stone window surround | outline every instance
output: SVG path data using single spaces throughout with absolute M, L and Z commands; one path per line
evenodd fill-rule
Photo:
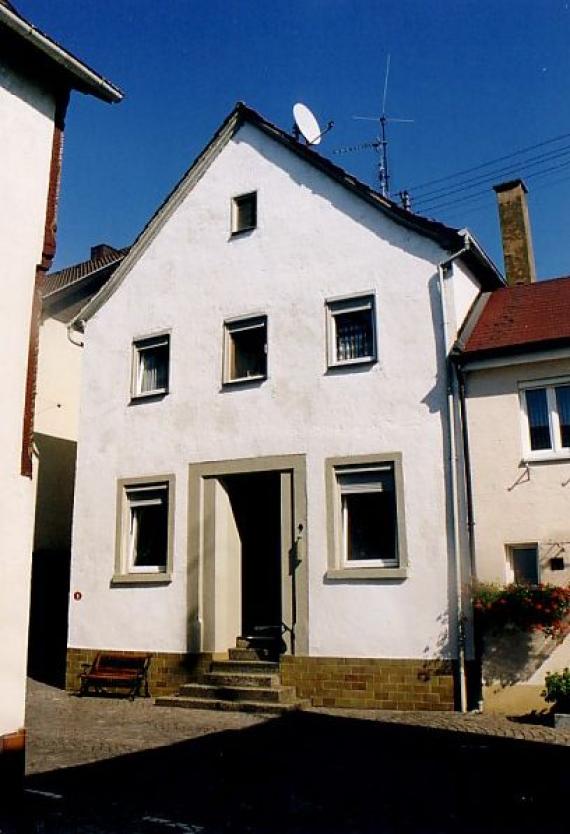
M 555 390 L 556 386 L 570 385 L 570 377 L 566 376 L 526 380 L 519 381 L 518 386 L 521 420 L 522 463 L 532 463 L 545 461 L 570 460 L 570 449 L 560 446 L 560 429 L 555 400 Z M 530 443 L 530 433 L 526 397 L 527 389 L 545 388 L 547 392 L 547 398 L 549 414 L 549 425 L 553 448 L 541 450 L 532 450 Z
M 326 578 L 332 580 L 402 580 L 408 576 L 408 560 L 404 500 L 402 453 L 397 452 L 329 458 L 325 460 L 327 519 L 328 567 Z M 398 548 L 398 567 L 367 567 L 363 566 L 351 567 L 343 565 L 341 549 L 342 535 L 340 509 L 340 491 L 337 479 L 337 472 L 344 467 L 367 466 L 387 463 L 393 463 L 396 498 Z
M 166 584 L 172 581 L 174 533 L 175 503 L 175 478 L 174 474 L 145 476 L 119 479 L 117 483 L 115 554 L 115 571 L 111 581 L 111 585 Z M 127 488 L 133 486 L 141 486 L 147 484 L 168 484 L 168 528 L 166 570 L 159 572 L 129 572 L 126 564 L 125 543 L 125 527 L 128 509 Z

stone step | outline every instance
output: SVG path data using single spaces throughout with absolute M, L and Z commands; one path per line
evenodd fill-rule
M 252 660 L 246 661 L 225 660 L 221 661 L 213 661 L 211 664 L 211 673 L 232 674 L 236 673 L 253 674 L 279 674 L 279 663 L 265 660 Z
M 264 702 L 252 700 L 248 701 L 235 701 L 219 699 L 203 699 L 191 697 L 175 696 L 164 696 L 156 699 L 155 703 L 157 706 L 174 707 L 193 709 L 248 712 L 255 713 L 277 714 L 297 710 L 309 705 L 309 701 L 296 701 L 289 703 L 278 703 Z
M 211 686 L 199 683 L 189 683 L 181 686 L 179 692 L 179 696 L 196 699 L 234 701 L 243 701 L 254 700 L 260 702 L 283 703 L 293 703 L 296 698 L 296 691 L 294 686 L 281 686 L 273 688 L 255 688 L 244 686 Z
M 253 688 L 262 687 L 275 687 L 279 685 L 280 681 L 278 674 L 246 674 L 240 671 L 232 673 L 225 673 L 212 672 L 204 674 L 201 682 L 209 685 L 218 686 L 248 686 Z
M 230 660 L 241 661 L 256 660 L 267 660 L 275 662 L 279 659 L 279 653 L 274 648 L 250 647 L 245 648 L 231 648 L 228 652 Z
M 282 640 L 273 636 L 254 635 L 252 636 L 241 636 L 236 639 L 236 648 L 268 648 L 271 650 L 278 650 Z

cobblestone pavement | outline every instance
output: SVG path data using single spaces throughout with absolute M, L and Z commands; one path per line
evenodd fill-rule
M 310 710 L 278 717 L 153 707 L 152 701 L 96 698 L 79 699 L 32 681 L 29 688 L 28 723 L 29 740 L 27 788 L 23 804 L 10 815 L 0 813 L 0 834 L 206 834 L 463 834 L 568 834 L 567 781 L 570 735 L 545 726 L 518 723 L 494 716 L 347 710 Z

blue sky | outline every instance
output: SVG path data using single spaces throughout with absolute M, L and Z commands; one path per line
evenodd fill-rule
M 521 175 L 527 179 L 537 270 L 541 278 L 570 273 L 570 252 L 566 245 L 570 214 L 570 7 L 564 0 L 310 0 L 21 0 L 13 0 L 22 14 L 120 87 L 126 100 L 111 106 L 75 93 L 68 113 L 56 267 L 87 258 L 90 245 L 104 241 L 120 246 L 130 243 L 238 99 L 244 101 L 284 129 L 292 127 L 291 107 L 299 99 L 309 105 L 323 124 L 333 118 L 336 126 L 321 144 L 321 152 L 371 184 L 375 184 L 377 158 L 372 150 L 333 156 L 333 150 L 375 139 L 377 126 L 352 116 L 380 114 L 387 54 L 392 56 L 386 113 L 415 121 L 389 126 L 389 153 L 393 191 L 409 187 L 417 210 L 458 227 L 468 226 L 501 267 L 502 259 L 494 194 L 489 185 Z M 422 184 L 513 153 L 514 158 L 421 189 Z M 448 192 L 481 175 L 466 191 Z M 520 149 L 541 144 L 537 149 L 516 155 Z

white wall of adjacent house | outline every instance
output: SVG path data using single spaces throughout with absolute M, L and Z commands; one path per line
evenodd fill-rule
M 67 324 L 52 317 L 47 317 L 42 322 L 40 330 L 40 344 L 36 401 L 35 430 L 39 433 L 68 440 L 77 440 L 82 351 L 77 345 L 73 345 L 68 338 Z
M 395 222 L 249 125 L 234 137 L 143 253 L 114 294 L 86 325 L 73 540 L 70 616 L 70 646 L 185 652 L 190 628 L 187 607 L 188 463 L 293 454 L 306 454 L 308 515 L 305 536 L 309 578 L 309 652 L 314 655 L 421 658 L 453 655 L 449 623 L 451 590 L 446 517 L 444 432 L 446 393 L 437 264 L 446 255 L 436 244 Z M 327 520 L 324 461 L 330 457 L 392 453 L 402 452 L 409 573 L 403 580 L 327 580 Z M 117 479 L 174 473 L 177 482 L 172 583 L 162 586 L 111 587 L 115 556 Z M 378 363 L 333 372 L 327 370 L 325 299 L 373 292 L 377 307 Z M 268 317 L 268 379 L 259 385 L 222 387 L 223 321 L 233 317 L 261 313 Z M 164 399 L 130 404 L 132 341 L 164 330 L 171 333 L 171 391 Z M 230 232 L 230 198 L 257 190 L 257 229 L 232 239 Z
M 53 96 L 31 80 L 20 76 L 4 65 L 0 71 L 0 160 L 0 244 L 3 265 L 0 275 L 0 321 L 5 360 L 2 364 L 3 389 L 6 393 L 0 413 L 0 540 L 2 544 L 0 568 L 0 684 L 2 691 L 0 702 L 0 735 L 17 730 L 24 725 L 26 657 L 30 574 L 34 504 L 34 482 L 20 475 L 21 443 L 32 297 L 36 265 L 41 259 L 49 178 L 55 104 Z
M 570 358 L 547 359 L 547 354 L 539 355 L 532 360 L 521 364 L 516 359 L 508 364 L 472 371 L 467 374 L 467 412 L 472 466 L 475 522 L 476 572 L 480 580 L 504 583 L 514 580 L 509 558 L 512 546 L 537 546 L 540 582 L 567 585 L 570 581 L 570 454 L 566 451 L 558 455 L 546 451 L 533 454 L 529 447 L 529 434 L 523 413 L 520 393 L 529 385 L 555 385 L 570 381 Z M 530 684 L 543 684 L 545 672 L 570 664 L 570 642 L 568 638 L 558 647 L 538 636 L 532 642 L 527 660 L 521 669 L 508 668 L 509 673 Z M 565 568 L 553 570 L 552 558 L 561 560 Z

